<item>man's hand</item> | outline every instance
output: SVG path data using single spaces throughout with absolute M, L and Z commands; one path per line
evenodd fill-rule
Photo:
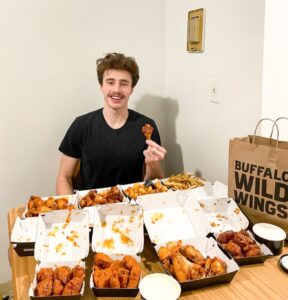
M 157 178 L 161 178 L 163 177 L 163 173 L 161 169 L 160 161 L 164 159 L 167 152 L 166 149 L 159 145 L 155 142 L 151 140 L 146 140 L 148 147 L 143 153 L 145 157 L 145 173 L 144 180 L 149 179 Z
M 145 163 L 148 164 L 155 162 L 157 162 L 163 160 L 167 152 L 165 148 L 162 147 L 155 142 L 151 140 L 146 140 L 146 142 L 148 146 L 148 148 L 143 152 L 145 157 Z

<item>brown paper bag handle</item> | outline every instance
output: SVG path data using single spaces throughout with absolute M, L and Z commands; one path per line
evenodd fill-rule
M 259 121 L 256 126 L 253 137 L 252 142 L 252 144 L 254 144 L 257 130 L 259 126 L 262 121 L 269 121 L 273 122 L 273 124 L 270 136 L 270 144 L 271 142 L 272 137 L 274 129 L 274 128 L 276 125 L 277 133 L 276 147 L 278 147 L 279 135 L 279 129 L 277 124 L 276 123 L 278 119 L 275 121 L 271 119 L 267 118 L 264 118 L 260 120 Z
M 274 128 L 274 126 L 277 126 L 278 128 L 279 130 L 279 127 L 277 125 L 277 122 L 282 119 L 284 119 L 288 120 L 288 118 L 286 117 L 280 117 L 276 119 L 273 125 L 272 130 L 270 135 L 270 139 L 271 139 L 273 134 Z

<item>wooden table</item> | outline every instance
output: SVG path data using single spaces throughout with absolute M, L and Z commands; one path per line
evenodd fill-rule
M 212 300 L 219 299 L 223 300 L 230 299 L 262 299 L 272 300 L 281 299 L 288 299 L 288 274 L 281 270 L 278 265 L 278 256 L 266 260 L 264 264 L 259 264 L 246 266 L 242 266 L 234 278 L 231 283 L 212 286 L 182 293 L 180 299 L 185 300 L 191 299 Z M 33 280 L 36 261 L 33 257 L 19 257 L 10 245 L 10 255 L 13 280 L 14 296 L 14 300 L 24 300 L 29 299 L 28 295 L 28 291 L 30 284 Z M 146 240 L 144 250 L 142 254 L 142 276 L 156 272 L 164 272 L 158 260 L 153 248 L 148 240 Z M 93 294 L 89 287 L 89 281 L 94 253 L 90 252 L 86 262 L 89 271 L 86 278 L 85 289 L 83 300 L 93 299 L 97 298 Z M 9 212 L 8 217 L 9 236 L 10 236 L 16 217 L 21 215 L 23 208 L 14 208 Z M 103 300 L 110 299 L 141 299 L 140 294 L 135 298 L 123 298 L 119 297 L 109 298 L 104 297 L 98 298 Z M 283 253 L 288 253 L 288 247 L 286 244 Z

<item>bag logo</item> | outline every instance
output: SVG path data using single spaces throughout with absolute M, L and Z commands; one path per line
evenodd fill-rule
M 237 203 L 271 215 L 275 215 L 282 219 L 288 219 L 288 171 L 279 172 L 277 169 L 272 169 L 257 165 L 235 160 L 234 171 L 235 186 L 234 191 L 234 198 Z

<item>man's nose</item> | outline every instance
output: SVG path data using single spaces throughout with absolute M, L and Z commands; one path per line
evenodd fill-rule
M 117 92 L 121 90 L 121 86 L 120 83 L 115 83 L 113 87 L 115 89 L 113 90 Z

